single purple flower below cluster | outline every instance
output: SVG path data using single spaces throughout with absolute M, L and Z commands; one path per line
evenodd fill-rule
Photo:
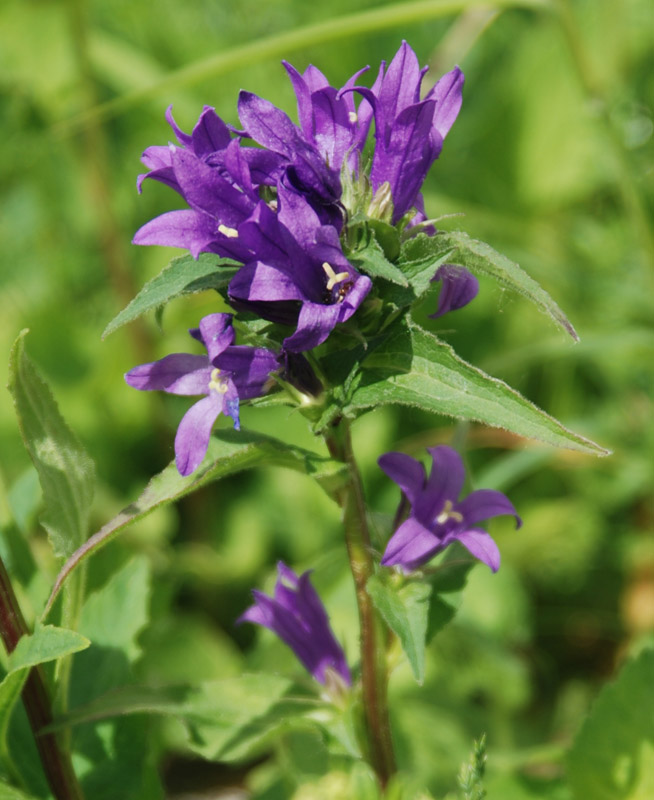
M 325 608 L 310 581 L 310 570 L 298 576 L 280 560 L 278 564 L 278 575 L 273 598 L 258 591 L 253 592 L 255 603 L 237 620 L 237 624 L 250 622 L 261 625 L 271 630 L 290 647 L 309 673 L 321 684 L 328 685 L 335 677 L 347 686 L 351 686 L 351 677 L 343 650 L 333 635 Z
M 385 566 L 397 566 L 408 572 L 417 569 L 454 541 L 458 541 L 468 549 L 471 554 L 486 564 L 495 572 L 500 566 L 500 555 L 496 544 L 487 532 L 475 526 L 483 520 L 506 514 L 514 515 L 518 528 L 522 523 L 510 500 L 500 491 L 485 489 L 474 491 L 462 500 L 458 499 L 466 477 L 461 458 L 456 451 L 445 445 L 427 449 L 432 459 L 432 469 L 428 479 L 423 464 L 405 454 L 393 452 L 383 455 L 379 460 L 379 465 L 390 478 L 399 485 L 411 507 L 408 518 L 402 522 L 388 542 L 381 564 Z
M 206 453 L 214 423 L 221 412 L 233 418 L 235 428 L 239 430 L 239 402 L 261 396 L 272 385 L 270 374 L 281 368 L 278 354 L 266 349 L 234 345 L 234 332 L 229 314 L 217 313 L 202 318 L 198 329 L 191 329 L 190 334 L 205 346 L 208 355 L 199 355 L 176 353 L 157 361 L 135 367 L 125 375 L 126 382 L 134 388 L 141 390 L 160 390 L 179 395 L 206 395 L 186 412 L 179 425 L 175 440 L 176 465 L 181 475 L 189 475 L 200 465 Z

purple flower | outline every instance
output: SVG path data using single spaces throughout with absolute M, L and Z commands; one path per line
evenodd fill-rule
M 245 621 L 261 625 L 271 630 L 289 646 L 304 666 L 318 682 L 324 685 L 330 683 L 330 673 L 340 678 L 347 686 L 351 685 L 351 678 L 343 650 L 334 637 L 325 608 L 309 580 L 311 570 L 299 577 L 280 560 L 278 564 L 278 575 L 273 598 L 258 591 L 253 592 L 255 603 L 237 621 L 237 625 Z
M 429 318 L 437 318 L 449 312 L 462 308 L 473 300 L 478 295 L 479 287 L 477 278 L 465 268 L 457 265 L 449 264 L 443 264 L 432 278 L 432 282 L 442 281 L 438 302 L 437 311 Z
M 500 566 L 500 555 L 496 544 L 487 532 L 475 526 L 480 521 L 504 514 L 514 514 L 518 528 L 522 523 L 509 499 L 499 491 L 484 489 L 473 492 L 462 500 L 458 500 L 465 478 L 463 463 L 457 452 L 445 445 L 427 449 L 433 460 L 431 473 L 428 480 L 422 463 L 402 453 L 388 453 L 379 458 L 379 465 L 389 477 L 399 485 L 411 506 L 409 517 L 402 522 L 389 541 L 381 562 L 383 566 L 397 565 L 405 571 L 414 571 L 454 541 L 458 541 L 468 549 L 472 555 L 485 563 L 495 572 Z
M 458 66 L 443 76 L 421 101 L 420 96 L 421 83 L 427 68 L 421 70 L 415 53 L 407 43 L 403 42 L 384 75 L 383 70 L 372 89 L 355 87 L 373 105 L 376 128 L 375 134 L 376 142 L 371 171 L 372 188 L 376 193 L 385 182 L 390 184 L 394 207 L 393 225 L 419 202 L 418 198 L 421 186 L 431 166 L 441 152 L 444 139 L 454 122 L 460 109 L 464 76 Z
M 291 352 L 299 352 L 311 349 L 324 342 L 337 324 L 344 322 L 353 315 L 371 288 L 371 279 L 357 273 L 344 256 L 336 229 L 328 225 L 322 225 L 316 212 L 306 198 L 280 183 L 278 187 L 278 214 L 273 213 L 266 204 L 260 204 L 251 218 L 239 228 L 239 234 L 256 255 L 256 259 L 244 265 L 233 278 L 229 286 L 230 301 L 235 308 L 253 311 L 265 319 L 284 324 L 298 324 L 295 333 L 283 341 L 284 349 Z
M 219 414 L 224 413 L 233 419 L 235 429 L 239 429 L 239 401 L 261 396 L 269 387 L 269 375 L 280 367 L 278 355 L 269 350 L 244 346 L 233 346 L 234 332 L 229 314 L 217 313 L 203 318 L 198 328 L 189 333 L 206 347 L 208 355 L 172 354 L 156 362 L 141 365 L 134 368 L 125 375 L 126 382 L 134 388 L 141 390 L 160 390 L 179 395 L 206 395 L 189 409 L 180 422 L 175 439 L 176 464 L 181 476 L 189 475 L 200 465 L 207 451 L 212 428 Z
M 351 77 L 340 91 L 332 87 L 319 69 L 310 64 L 302 75 L 288 62 L 283 61 L 296 94 L 300 127 L 305 138 L 316 147 L 326 162 L 333 169 L 339 172 L 347 155 L 350 170 L 358 170 L 358 156 L 364 145 L 372 119 L 372 107 L 366 99 L 362 99 L 357 109 L 352 91 L 357 79 L 368 67 L 361 70 Z
M 337 205 L 341 195 L 341 185 L 338 171 L 329 166 L 322 154 L 312 142 L 307 140 L 301 131 L 285 113 L 268 101 L 249 92 L 241 91 L 238 103 L 239 118 L 245 129 L 245 134 L 264 147 L 282 157 L 284 166 L 282 181 L 295 191 L 307 197 L 322 214 L 323 221 L 340 224 L 341 212 Z

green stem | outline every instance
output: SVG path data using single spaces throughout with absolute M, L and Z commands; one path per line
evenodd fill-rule
M 29 671 L 22 693 L 22 697 L 44 772 L 53 795 L 58 800 L 83 800 L 83 794 L 73 770 L 69 753 L 63 751 L 55 733 L 41 733 L 41 729 L 53 723 L 50 699 L 43 672 L 38 666 Z M 0 635 L 8 653 L 13 652 L 20 638 L 29 633 L 4 564 L 0 558 Z
M 366 585 L 374 570 L 362 482 L 352 447 L 349 423 L 343 419 L 324 437 L 332 456 L 344 462 L 348 469 L 347 480 L 339 495 L 339 500 L 343 510 L 343 521 L 350 564 L 354 580 L 359 615 L 362 689 L 368 757 L 382 787 L 386 786 L 396 769 L 391 736 L 387 699 L 387 668 L 383 624 L 376 613 L 366 589 Z

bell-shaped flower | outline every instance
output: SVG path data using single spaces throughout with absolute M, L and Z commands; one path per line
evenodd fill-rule
M 422 100 L 420 96 L 421 86 L 427 67 L 421 70 L 416 54 L 407 43 L 403 42 L 386 71 L 371 89 L 355 87 L 373 105 L 375 121 L 375 149 L 370 175 L 373 192 L 377 192 L 386 182 L 390 185 L 394 208 L 392 220 L 393 225 L 418 203 L 420 189 L 431 166 L 441 153 L 444 139 L 454 122 L 461 107 L 464 76 L 458 67 L 443 75 Z
M 278 211 L 274 214 L 267 205 L 261 203 L 251 218 L 240 227 L 240 234 L 256 255 L 256 259 L 244 265 L 229 284 L 229 300 L 236 309 L 249 310 L 270 321 L 296 326 L 296 331 L 282 343 L 286 351 L 299 352 L 311 349 L 325 341 L 335 326 L 348 320 L 355 312 L 372 287 L 371 278 L 358 274 L 343 255 L 336 229 L 328 225 L 322 225 L 316 212 L 305 196 L 298 194 L 280 183 L 278 187 Z
M 506 514 L 514 515 L 518 528 L 522 523 L 509 499 L 499 491 L 487 489 L 478 490 L 459 500 L 465 477 L 463 463 L 457 452 L 445 445 L 427 449 L 432 458 L 432 469 L 428 479 L 423 464 L 407 455 L 395 452 L 383 455 L 378 463 L 387 475 L 399 485 L 411 507 L 408 518 L 401 523 L 389 541 L 381 562 L 382 566 L 397 566 L 406 572 L 416 570 L 454 541 L 460 542 L 474 556 L 489 566 L 494 573 L 500 566 L 500 553 L 490 534 L 476 525 L 483 520 Z
M 354 171 L 358 170 L 358 156 L 364 145 L 372 119 L 372 106 L 365 98 L 361 99 L 357 108 L 352 90 L 356 84 L 356 79 L 369 68 L 363 68 L 350 78 L 340 90 L 331 86 L 322 71 L 310 64 L 302 75 L 290 63 L 283 61 L 296 95 L 300 127 L 306 140 L 314 144 L 326 162 L 333 170 L 340 171 L 346 158 L 350 169 Z
M 261 625 L 273 631 L 285 644 L 289 646 L 306 669 L 320 684 L 329 685 L 335 680 L 350 687 L 351 678 L 343 650 L 335 638 L 330 626 L 327 613 L 318 595 L 310 582 L 310 570 L 298 576 L 280 560 L 278 564 L 278 578 L 272 598 L 258 591 L 253 592 L 255 603 L 237 620 L 237 624 L 249 622 Z
M 341 214 L 338 204 L 341 196 L 341 185 L 338 170 L 332 168 L 312 141 L 307 139 L 302 132 L 283 111 L 268 101 L 249 92 L 241 91 L 238 104 L 239 117 L 244 128 L 244 134 L 282 158 L 284 167 L 282 181 L 295 191 L 307 197 L 321 215 L 323 221 L 338 224 Z
M 234 333 L 230 314 L 216 313 L 203 318 L 198 328 L 190 331 L 191 335 L 205 346 L 208 355 L 199 355 L 176 353 L 154 362 L 136 366 L 125 375 L 126 382 L 134 388 L 141 390 L 159 390 L 178 395 L 205 395 L 189 409 L 180 422 L 175 439 L 176 464 L 181 476 L 189 475 L 199 466 L 206 454 L 213 425 L 221 412 L 233 418 L 235 429 L 239 429 L 239 402 L 264 395 L 271 385 L 270 374 L 281 368 L 278 355 L 267 349 L 233 345 Z

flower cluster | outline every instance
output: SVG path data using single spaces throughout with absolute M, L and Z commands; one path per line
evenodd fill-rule
M 148 171 L 138 177 L 138 190 L 147 178 L 166 184 L 181 196 L 187 207 L 165 213 L 145 224 L 133 237 L 136 244 L 173 246 L 188 249 L 194 258 L 210 252 L 239 265 L 227 288 L 226 299 L 236 313 L 246 312 L 278 326 L 272 340 L 276 352 L 236 348 L 226 315 L 212 315 L 201 322 L 200 329 L 223 325 L 220 342 L 232 337 L 222 351 L 210 346 L 204 333 L 194 336 L 207 346 L 209 357 L 175 355 L 155 364 L 141 365 L 127 374 L 127 382 L 136 388 L 206 395 L 183 419 L 176 438 L 177 464 L 183 475 L 193 471 L 203 458 L 213 422 L 221 411 L 238 422 L 238 401 L 257 396 L 271 386 L 268 375 L 290 361 L 308 374 L 301 354 L 323 345 L 335 327 L 347 323 L 376 292 L 371 277 L 356 270 L 347 254 L 348 228 L 356 220 L 376 218 L 407 232 L 426 219 L 420 188 L 459 112 L 464 78 L 458 67 L 445 75 L 421 98 L 421 85 L 426 71 L 405 41 L 387 67 L 383 61 L 371 88 L 359 84 L 363 68 L 338 89 L 314 66 L 301 73 L 284 61 L 297 98 L 298 126 L 283 111 L 257 95 L 242 90 L 237 101 L 241 129 L 227 124 L 207 105 L 190 135 L 179 128 L 169 108 L 166 116 L 178 143 L 146 148 L 142 159 Z M 442 265 L 433 280 L 442 282 L 436 317 L 467 304 L 477 293 L 476 279 L 462 267 Z M 315 377 L 308 377 L 309 385 L 320 386 Z M 293 383 L 292 369 L 283 376 Z M 374 143 L 370 134 L 374 121 Z

